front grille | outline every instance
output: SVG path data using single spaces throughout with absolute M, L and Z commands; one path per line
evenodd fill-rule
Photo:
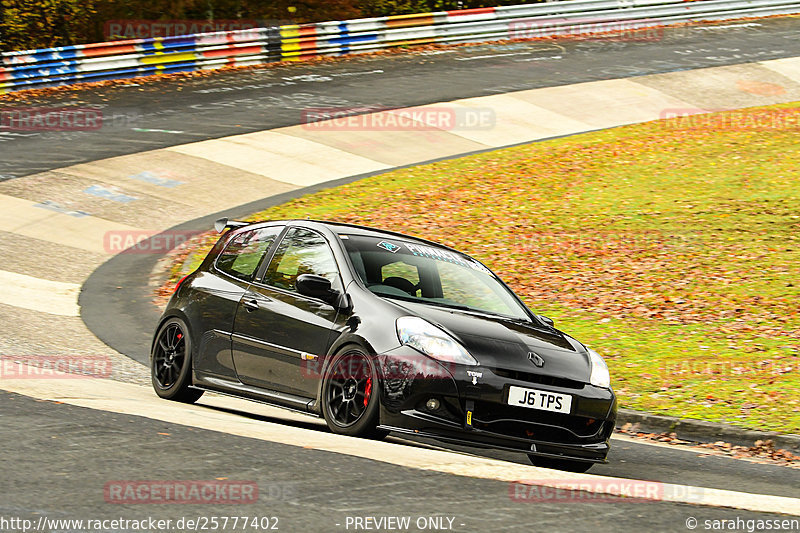
M 582 382 L 565 378 L 557 377 L 507 369 L 494 369 L 493 371 L 496 375 L 510 379 L 527 382 L 564 388 L 575 389 L 581 390 L 586 385 Z
M 476 428 L 511 437 L 532 440 L 572 444 L 581 444 L 604 441 L 606 437 L 604 430 L 604 419 L 594 419 L 559 413 L 555 413 L 483 401 L 477 401 L 474 409 L 473 424 Z

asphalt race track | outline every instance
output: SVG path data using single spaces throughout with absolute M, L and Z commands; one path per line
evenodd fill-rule
M 306 63 L 221 74 L 184 81 L 170 81 L 116 88 L 81 91 L 30 103 L 44 105 L 95 107 L 104 112 L 103 130 L 63 132 L 13 132 L 0 130 L 0 143 L 4 155 L 0 164 L 0 181 L 78 163 L 179 144 L 292 125 L 302 122 L 301 111 L 310 107 L 363 107 L 373 109 L 404 107 L 535 88 L 761 61 L 798 55 L 800 35 L 797 18 L 789 17 L 705 26 L 664 29 L 658 41 L 619 40 L 536 42 L 471 46 L 438 51 L 354 57 L 332 62 Z M 0 102 L 0 110 L 26 104 Z
M 545 504 L 511 499 L 508 483 L 411 470 L 362 459 L 288 446 L 88 409 L 31 400 L 23 396 L 0 392 L 0 420 L 25 430 L 23 435 L 4 431 L 0 436 L 3 454 L 20 458 L 4 474 L 5 489 L 0 513 L 37 521 L 44 514 L 50 519 L 101 519 L 121 516 L 140 518 L 149 516 L 176 520 L 184 516 L 278 516 L 280 531 L 347 532 L 346 517 L 363 516 L 445 516 L 453 518 L 453 531 L 612 531 L 683 531 L 688 517 L 713 520 L 739 517 L 743 520 L 774 519 L 776 515 L 677 504 L 634 501 L 615 503 L 583 501 Z M 232 480 L 256 480 L 261 497 L 258 505 L 134 505 L 107 504 L 102 497 L 104 486 L 111 480 L 146 479 L 214 479 L 222 473 Z M 98 440 L 114 441 L 114 447 L 98 446 Z M 45 447 L 47 454 L 30 454 Z
M 201 402 L 210 420 L 220 420 L 214 431 L 189 420 L 178 422 L 154 411 L 181 408 L 168 402 L 154 403 L 153 415 L 131 415 L 132 409 L 89 408 L 69 394 L 57 399 L 50 391 L 28 396 L 0 391 L 0 456 L 5 464 L 0 502 L 0 531 L 22 530 L 3 525 L 2 518 L 48 519 L 157 518 L 244 516 L 277 517 L 279 531 L 355 531 L 347 517 L 385 516 L 446 517 L 453 520 L 439 523 L 455 531 L 688 531 L 689 518 L 704 520 L 766 520 L 799 517 L 800 501 L 795 499 L 793 517 L 726 507 L 657 501 L 598 501 L 584 495 L 575 501 L 528 501 L 513 497 L 509 482 L 469 474 L 472 456 L 528 465 L 526 458 L 515 454 L 444 446 L 434 441 L 388 438 L 400 455 L 447 449 L 466 463 L 463 474 L 409 467 L 403 460 L 366 458 L 379 443 L 358 440 L 357 451 L 338 453 L 314 446 L 228 432 L 232 418 L 327 438 L 327 431 L 320 421 L 241 401 L 221 404 Z M 537 88 L 800 56 L 800 18 L 789 17 L 666 30 L 656 41 L 565 41 L 470 46 L 451 49 L 348 58 L 333 62 L 303 63 L 192 78 L 73 91 L 21 102 L 0 101 L 0 109 L 33 105 L 92 107 L 102 110 L 105 121 L 102 130 L 75 132 L 20 132 L 0 130 L 0 180 L 11 180 L 65 166 L 181 144 L 298 124 L 309 107 L 363 107 L 365 111 L 419 105 Z M 715 455 L 699 448 L 658 445 L 616 436 L 608 464 L 592 467 L 591 474 L 790 498 L 798 497 L 800 470 Z M 99 338 L 120 352 L 142 361 L 158 309 L 148 304 L 147 277 L 157 256 L 114 258 L 91 275 L 81 298 L 82 314 L 94 316 L 94 332 L 104 316 L 110 333 Z M 132 505 L 109 503 L 103 488 L 114 480 L 211 480 L 222 479 L 255 481 L 260 489 L 257 505 Z M 20 335 L 26 352 L 35 353 L 39 345 L 35 336 L 50 336 L 49 322 L 42 320 Z M 225 212 L 235 216 L 304 193 L 304 188 Z M 75 340 L 60 332 L 55 318 L 51 341 L 66 346 Z M 85 531 L 75 524 L 44 527 L 44 531 Z M 147 370 L 131 362 L 142 373 L 125 381 L 146 384 Z M 203 219 L 186 222 L 194 228 L 209 223 L 217 214 L 209 213 Z M 12 254 L 17 242 L 2 245 L 3 256 Z M 117 295 L 103 293 L 111 283 L 121 286 Z M 0 348 L 10 350 L 15 339 L 4 339 Z M 66 268 L 81 272 L 80 264 Z M 32 262 L 26 269 L 39 272 Z

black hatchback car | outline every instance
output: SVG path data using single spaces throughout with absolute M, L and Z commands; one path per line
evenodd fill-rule
M 332 432 L 355 436 L 380 437 L 392 432 L 435 438 L 445 442 L 523 452 L 537 465 L 585 472 L 593 463 L 605 462 L 618 409 L 605 362 L 597 353 L 554 327 L 551 319 L 532 313 L 502 281 L 480 262 L 449 247 L 397 233 L 338 223 L 303 220 L 272 221 L 250 224 L 222 219 L 215 224 L 222 236 L 197 270 L 180 281 L 161 318 L 151 348 L 151 380 L 159 397 L 186 402 L 196 401 L 205 390 L 231 394 L 323 417 Z

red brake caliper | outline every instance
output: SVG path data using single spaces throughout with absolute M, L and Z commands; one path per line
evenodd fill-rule
M 370 396 L 371 395 L 372 381 L 371 377 L 368 377 L 366 383 L 365 388 L 364 403 L 364 407 L 367 407 Z

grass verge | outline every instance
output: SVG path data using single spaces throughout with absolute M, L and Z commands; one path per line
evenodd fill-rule
M 250 219 L 313 218 L 365 224 L 421 236 L 461 249 L 491 266 L 535 311 L 553 317 L 557 325 L 606 356 L 622 406 L 664 414 L 730 423 L 744 427 L 800 433 L 800 181 L 797 141 L 800 103 L 715 114 L 705 118 L 663 120 L 543 142 L 395 171 L 317 193 L 253 215 Z M 198 239 L 173 268 L 173 278 L 196 267 L 214 239 L 208 235 Z

